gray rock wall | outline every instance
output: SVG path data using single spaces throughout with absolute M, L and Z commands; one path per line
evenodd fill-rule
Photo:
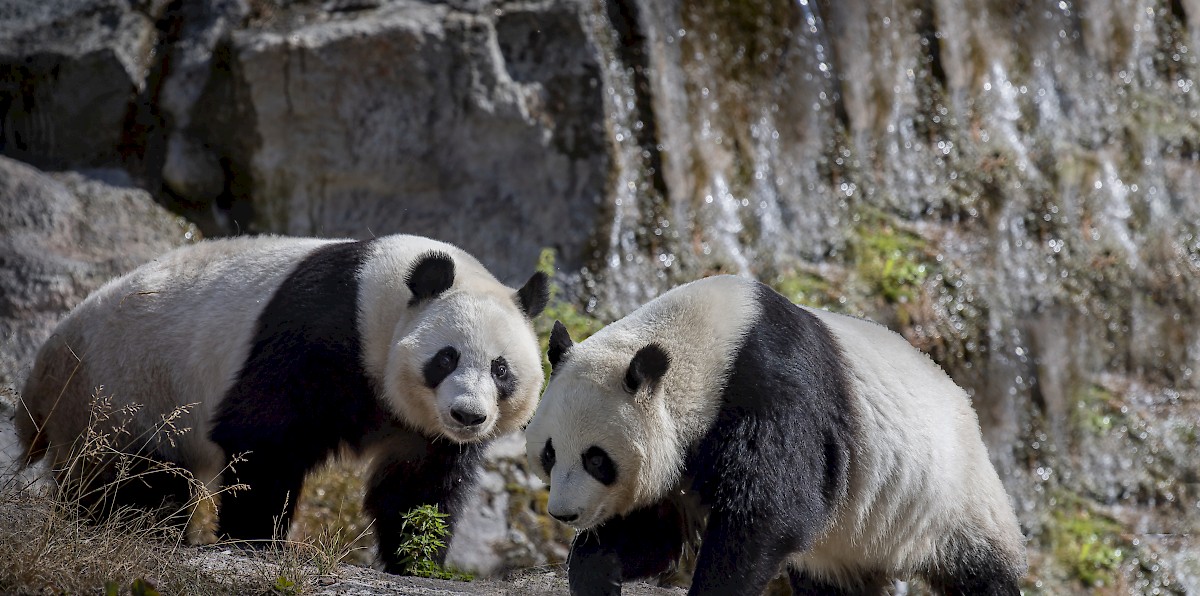
M 156 35 L 153 2 L 139 10 L 126 0 L 50 0 L 34 2 L 7 2 L 0 6 L 0 151 L 9 156 L 45 166 L 108 166 L 121 164 L 120 149 L 128 133 L 125 123 L 139 93 L 144 89 Z
M 223 50 L 229 68 L 215 77 L 190 122 L 198 130 L 218 121 L 221 127 L 206 139 L 237 172 L 229 184 L 234 203 L 253 208 L 253 216 L 233 225 L 289 234 L 364 237 L 401 231 L 429 235 L 459 244 L 510 280 L 529 274 L 541 247 L 558 246 L 577 261 L 595 226 L 609 163 L 603 142 L 598 55 L 591 49 L 578 3 L 565 2 L 475 13 L 418 2 L 395 2 L 371 12 L 370 18 L 329 18 L 313 24 L 236 32 Z
M 37 349 L 63 315 L 106 281 L 151 259 L 164 252 L 198 238 L 198 232 L 192 224 L 160 207 L 144 190 L 106 183 L 79 173 L 46 174 L 24 163 L 0 157 L 0 387 L 21 387 Z

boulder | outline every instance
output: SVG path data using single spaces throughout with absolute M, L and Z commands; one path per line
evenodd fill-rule
M 542 247 L 554 246 L 568 263 L 579 263 L 596 226 L 609 177 L 610 157 L 605 140 L 600 54 L 592 42 L 582 1 L 499 6 L 493 3 L 439 4 L 401 0 L 351 11 L 300 5 L 303 15 L 279 14 L 269 26 L 236 31 L 228 45 L 218 48 L 211 82 L 191 118 L 191 133 L 216 149 L 233 177 L 227 183 L 234 204 L 251 208 L 231 215 L 226 232 L 247 229 L 301 235 L 366 237 L 398 232 L 419 233 L 452 242 L 477 255 L 504 280 L 514 282 L 529 274 Z
M 224 174 L 217 156 L 196 137 L 188 133 L 191 116 L 212 72 L 213 48 L 244 20 L 250 11 L 245 0 L 218 0 L 210 2 L 194 2 L 178 4 L 168 15 L 172 36 L 168 43 L 157 107 L 167 120 L 169 131 L 166 138 L 162 167 L 163 184 L 175 194 L 195 202 L 210 204 L 224 191 Z
M 161 3 L 147 2 L 140 10 L 127 0 L 41 0 L 34 2 L 7 2 L 0 6 L 0 153 L 45 167 L 65 167 L 114 166 L 120 162 L 119 149 L 128 133 L 124 126 L 138 93 L 144 88 L 157 34 L 153 14 L 161 9 Z
M 194 226 L 157 205 L 145 191 L 104 182 L 93 176 L 76 173 L 47 174 L 23 163 L 0 157 L 0 386 L 20 389 L 38 348 L 62 316 L 104 282 L 171 249 L 199 238 Z

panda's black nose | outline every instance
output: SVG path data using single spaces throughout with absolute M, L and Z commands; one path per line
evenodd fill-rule
M 567 523 L 574 521 L 579 518 L 578 514 L 558 515 L 551 513 L 551 516 L 560 521 Z
M 477 426 L 483 423 L 487 418 L 486 414 L 454 408 L 451 408 L 451 415 L 454 420 L 465 426 Z

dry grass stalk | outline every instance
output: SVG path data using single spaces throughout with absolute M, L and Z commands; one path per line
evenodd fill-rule
M 115 407 L 111 396 L 98 390 L 94 396 L 89 428 L 71 448 L 69 459 L 52 474 L 61 481 L 47 487 L 18 472 L 19 462 L 12 462 L 10 470 L 0 470 L 0 593 L 28 594 L 97 593 L 114 582 L 124 594 L 135 579 L 147 580 L 163 593 L 180 594 L 305 593 L 318 575 L 334 574 L 340 561 L 358 550 L 363 531 L 352 537 L 337 529 L 323 529 L 314 542 L 274 541 L 261 548 L 253 569 L 241 569 L 197 563 L 197 550 L 186 545 L 188 535 L 213 524 L 212 515 L 221 491 L 247 489 L 243 484 L 212 491 L 186 469 L 146 457 L 158 440 L 172 444 L 182 433 L 191 431 L 177 424 L 191 406 L 178 408 L 141 436 L 130 437 L 125 430 L 139 409 L 136 405 Z M 171 503 L 155 512 L 120 506 L 114 497 L 120 489 L 165 478 L 185 482 L 192 495 L 186 503 Z

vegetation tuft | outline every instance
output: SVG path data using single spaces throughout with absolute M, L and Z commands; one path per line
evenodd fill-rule
M 397 552 L 400 556 L 404 574 L 426 578 L 462 581 L 471 581 L 474 577 L 468 574 L 448 569 L 437 562 L 440 554 L 446 547 L 445 540 L 449 531 L 447 522 L 448 514 L 440 512 L 434 505 L 422 505 L 404 514 L 401 530 L 403 537 Z
M 1123 534 L 1122 526 L 1115 520 L 1094 510 L 1086 501 L 1071 493 L 1062 490 L 1058 495 L 1058 503 L 1045 529 L 1045 538 L 1054 559 L 1071 577 L 1090 589 L 1114 586 L 1118 579 L 1119 567 L 1132 548 Z
M 551 369 L 546 354 L 550 333 L 556 320 L 562 322 L 575 342 L 582 341 L 598 331 L 604 326 L 604 322 L 582 309 L 562 296 L 562 287 L 557 283 L 552 281 L 550 285 L 550 297 L 547 306 L 535 324 L 535 328 L 538 334 L 545 378 L 549 378 Z M 544 273 L 553 280 L 556 272 L 556 254 L 553 248 L 545 248 L 540 252 L 537 270 Z
M 858 227 L 850 247 L 853 260 L 860 278 L 868 285 L 871 291 L 881 296 L 889 303 L 908 303 L 917 297 L 921 284 L 930 272 L 931 267 L 926 241 L 917 234 L 900 228 L 882 214 L 864 217 Z

